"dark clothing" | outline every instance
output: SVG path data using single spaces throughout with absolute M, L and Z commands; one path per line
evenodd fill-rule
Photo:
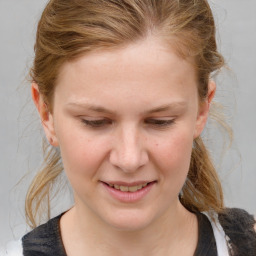
M 199 233 L 198 242 L 196 250 L 194 254 L 194 256 L 217 256 L 217 251 L 215 239 L 210 221 L 208 219 L 205 215 L 201 213 L 197 213 L 198 223 L 198 227 Z
M 219 220 L 226 234 L 230 238 L 233 251 L 232 256 L 256 256 L 256 234 L 253 228 L 255 222 L 252 216 L 240 209 L 227 209 L 224 213 L 219 215 Z M 24 256 L 67 256 L 65 250 L 61 237 L 60 230 L 60 221 L 62 214 L 50 220 L 46 223 L 36 228 L 27 234 L 22 238 L 23 252 Z M 197 213 L 199 231 L 198 244 L 194 256 L 217 256 L 216 244 L 211 224 L 206 216 L 201 213 Z
M 62 214 L 50 220 L 44 224 L 39 226 L 27 234 L 22 238 L 23 254 L 25 256 L 67 256 L 64 248 L 61 236 L 60 229 L 60 219 L 63 214 Z
M 232 249 L 231 256 L 256 256 L 256 232 L 255 230 L 256 226 L 256 222 L 253 215 L 248 214 L 247 212 L 241 209 L 233 208 L 231 209 L 227 208 L 223 214 L 219 214 L 219 221 L 223 228 L 225 233 L 229 238 L 231 243 Z

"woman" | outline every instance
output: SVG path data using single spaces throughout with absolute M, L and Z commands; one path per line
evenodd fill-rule
M 224 65 L 224 60 L 217 50 L 213 15 L 206 0 L 51 0 L 46 7 L 38 24 L 34 65 L 31 71 L 33 100 L 38 110 L 49 146 L 46 150 L 44 169 L 35 177 L 26 198 L 26 210 L 28 221 L 34 229 L 22 238 L 23 255 L 107 255 L 255 255 L 256 241 L 253 217 L 240 209 L 224 209 L 221 185 L 209 155 L 200 136 L 205 126 L 216 87 L 211 75 Z M 49 193 L 64 170 L 73 190 L 75 204 L 71 209 L 41 226 L 35 228 L 42 209 L 42 203 L 50 198 Z

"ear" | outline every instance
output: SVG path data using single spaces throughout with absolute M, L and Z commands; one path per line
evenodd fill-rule
M 209 81 L 208 88 L 208 94 L 206 99 L 201 103 L 200 104 L 197 118 L 195 131 L 194 135 L 194 139 L 198 137 L 202 132 L 206 124 L 209 112 L 210 106 L 211 103 L 215 95 L 216 89 L 216 85 L 214 81 Z
M 39 113 L 42 125 L 44 129 L 46 137 L 51 145 L 56 147 L 59 145 L 58 142 L 55 132 L 54 126 L 53 117 L 52 113 L 48 110 L 48 106 L 47 105 L 44 101 L 43 97 L 39 91 L 38 85 L 36 83 L 32 83 L 31 88 L 31 90 L 32 98 L 37 109 Z

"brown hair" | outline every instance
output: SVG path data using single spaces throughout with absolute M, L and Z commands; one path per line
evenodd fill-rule
M 219 70 L 224 64 L 223 57 L 218 53 L 216 44 L 214 19 L 209 5 L 206 0 L 64 0 L 51 0 L 46 6 L 38 25 L 35 47 L 35 57 L 31 75 L 32 80 L 38 84 L 40 92 L 51 111 L 54 88 L 60 68 L 65 62 L 95 50 L 115 48 L 140 40 L 150 35 L 160 37 L 166 42 L 174 46 L 180 56 L 185 57 L 193 57 L 195 68 L 197 72 L 199 99 L 204 100 L 208 93 L 208 84 L 212 72 Z M 223 208 L 223 194 L 217 173 L 202 140 L 199 136 L 194 142 L 188 176 L 182 191 L 181 201 L 186 208 L 192 211 L 201 211 L 214 210 L 219 213 Z M 26 201 L 26 214 L 28 223 L 35 228 L 43 201 L 47 200 L 47 205 L 48 218 L 50 218 L 50 192 L 63 169 L 61 163 L 59 151 L 49 145 L 45 150 L 45 165 L 34 179 L 27 194 Z

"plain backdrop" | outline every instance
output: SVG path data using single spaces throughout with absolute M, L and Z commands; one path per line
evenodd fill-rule
M 33 47 L 37 22 L 46 0 L 0 0 L 0 128 L 0 235 L 0 245 L 22 236 L 26 230 L 24 214 L 24 200 L 27 187 L 33 175 L 38 168 L 42 161 L 40 147 L 42 134 L 36 111 L 30 99 L 30 86 L 26 79 L 27 74 L 33 60 Z M 256 23 L 256 0 L 212 0 L 211 3 L 216 19 L 219 48 L 227 61 L 230 70 L 224 70 L 217 80 L 218 86 L 217 100 L 223 104 L 227 119 L 234 131 L 234 142 L 229 151 L 225 153 L 220 145 L 223 139 L 221 135 L 213 130 L 209 131 L 209 145 L 214 144 L 211 150 L 220 174 L 224 189 L 226 206 L 243 208 L 252 213 L 256 213 L 256 127 Z M 57 214 L 68 206 L 70 202 L 70 197 L 67 192 L 56 203 L 54 214 Z

